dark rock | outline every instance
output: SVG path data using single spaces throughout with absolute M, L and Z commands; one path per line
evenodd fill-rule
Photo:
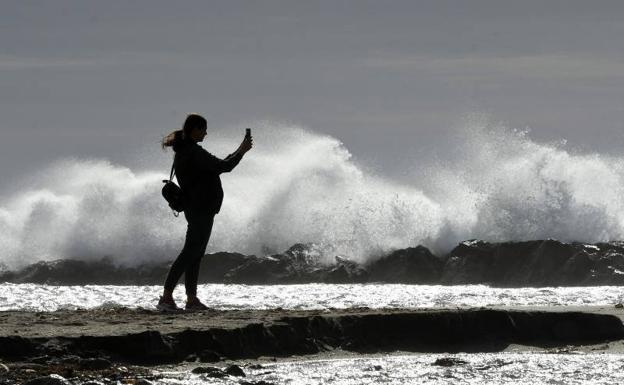
M 254 370 L 264 369 L 264 366 L 260 364 L 250 364 L 252 365 L 248 365 L 247 368 Z
M 231 376 L 244 377 L 246 377 L 246 375 L 242 369 L 237 365 L 230 365 L 225 369 L 225 373 L 226 373 Z
M 336 256 L 335 259 L 336 263 L 333 267 L 325 268 L 329 270 L 324 274 L 324 282 L 331 283 L 363 283 L 368 281 L 369 275 L 368 271 L 355 262 L 343 257 Z
M 192 372 L 190 373 L 197 374 L 215 373 L 219 372 L 220 373 L 223 371 L 219 368 L 215 367 L 209 367 L 203 366 L 205 367 L 197 367 L 190 371 Z
M 58 375 L 53 374 L 43 377 L 39 377 L 32 380 L 26 382 L 24 385 L 69 385 L 71 384 L 68 380 Z
M 441 284 L 488 284 L 496 286 L 512 286 L 516 287 L 535 286 L 575 286 L 608 284 L 619 285 L 624 284 L 624 249 L 620 243 L 588 245 L 579 243 L 564 243 L 553 240 L 539 240 L 535 241 L 492 243 L 480 241 L 469 241 L 463 242 L 448 254 L 440 280 Z
M 91 380 L 86 382 L 85 382 L 80 385 L 104 385 L 104 383 L 99 381 Z M 136 383 L 133 385 L 137 385 Z
M 221 283 L 228 272 L 244 264 L 248 259 L 252 257 L 237 253 L 219 252 L 212 254 L 206 254 L 202 259 L 199 278 L 199 283 Z
M 444 358 L 439 358 L 435 360 L 435 362 L 431 365 L 447 367 L 465 365 L 469 363 L 467 361 L 452 357 L 442 357 Z
M 59 361 L 62 364 L 76 364 L 76 365 L 80 363 L 81 359 L 79 356 L 73 355 L 68 355 L 60 358 Z
M 148 379 L 141 378 L 139 379 L 137 379 L 134 383 L 134 385 L 153 385 L 153 383 L 152 382 L 147 380 Z
M 258 380 L 260 381 L 242 381 L 241 380 L 240 385 L 276 385 L 275 383 L 269 382 L 262 380 Z
M 77 338 L 75 342 L 74 351 L 92 351 L 96 352 L 105 351 L 109 354 L 113 354 L 137 363 L 151 364 L 156 363 L 164 363 L 178 361 L 177 354 L 169 342 L 168 338 L 164 337 L 157 331 L 150 330 L 139 333 L 126 335 L 98 336 L 82 336 Z M 99 356 L 98 352 L 95 356 Z
M 109 360 L 102 358 L 90 358 L 86 359 L 82 359 L 78 362 L 81 369 L 92 370 L 101 370 L 111 368 L 112 364 Z
M 198 359 L 197 355 L 193 354 L 189 354 L 184 360 L 187 362 L 196 362 Z
M 198 352 L 199 361 L 203 363 L 212 363 L 221 361 L 221 359 L 220 355 L 215 352 L 211 350 L 204 350 L 199 353 Z
M 397 250 L 388 255 L 378 259 L 367 265 L 367 269 L 370 273 L 369 281 L 381 282 L 404 283 L 414 283 L 425 284 L 436 283 L 439 281 L 443 265 L 443 261 L 439 258 L 435 256 L 426 248 L 422 246 L 417 247 Z
M 26 358 L 32 356 L 35 352 L 35 346 L 32 341 L 18 336 L 9 336 L 7 337 L 0 337 L 0 356 L 2 357 L 14 359 Z
M 218 368 L 214 367 L 198 367 L 194 369 L 191 372 L 195 374 L 202 374 L 206 376 L 206 377 L 215 378 L 222 378 L 228 376 L 225 372 Z
M 30 362 L 44 365 L 50 362 L 53 359 L 49 356 L 46 355 L 42 356 L 38 356 L 30 359 Z
M 241 265 L 229 271 L 225 277 L 226 282 L 235 283 L 258 284 L 295 283 L 322 282 L 326 271 L 327 267 L 320 263 L 320 253 L 314 244 L 296 244 L 282 254 L 277 254 L 261 257 L 251 256 Z
M 624 242 L 599 243 L 592 245 L 545 240 L 494 243 L 472 240 L 461 243 L 443 258 L 436 257 L 426 248 L 422 246 L 397 250 L 363 265 L 344 257 L 336 257 L 333 263 L 326 262 L 316 244 L 297 244 L 282 253 L 268 256 L 248 256 L 241 254 L 224 252 L 206 255 L 201 262 L 209 266 L 200 270 L 200 282 L 225 282 L 249 284 L 281 284 L 318 282 L 335 283 L 351 283 L 376 282 L 422 284 L 485 284 L 497 286 L 572 286 L 624 285 Z M 42 283 L 71 285 L 94 284 L 160 284 L 169 267 L 169 263 L 156 263 L 137 266 L 117 266 L 110 257 L 97 261 L 63 260 L 36 263 L 14 272 L 0 272 L 1 278 L 8 282 L 21 283 Z M 15 336 L 12 340 L 4 338 L 0 342 L 0 352 L 11 352 L 14 358 L 27 357 L 37 354 Z M 48 355 L 57 356 L 65 353 L 47 351 Z

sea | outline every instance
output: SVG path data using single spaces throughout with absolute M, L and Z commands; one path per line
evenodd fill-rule
M 221 310 L 254 309 L 321 310 L 357 308 L 390 309 L 519 306 L 611 306 L 624 301 L 624 286 L 512 288 L 494 288 L 483 285 L 462 285 L 454 286 L 387 284 L 314 284 L 292 285 L 252 285 L 206 284 L 198 286 L 198 297 L 211 308 Z M 154 309 L 162 290 L 162 286 L 108 286 L 104 285 L 68 286 L 55 286 L 35 284 L 19 284 L 5 283 L 0 285 L 0 311 L 46 311 L 121 307 Z M 174 297 L 179 304 L 184 304 L 184 290 L 181 285 L 174 293 Z
M 242 366 L 247 376 L 243 379 L 234 377 L 212 378 L 204 374 L 192 374 L 188 365 L 176 367 L 154 368 L 155 384 L 239 384 L 243 380 L 251 383 L 288 384 L 482 384 L 613 384 L 624 382 L 624 355 L 617 354 L 538 351 L 512 351 L 496 353 L 422 354 L 400 352 L 384 355 L 354 355 L 346 357 L 321 359 L 300 357 L 292 360 L 263 363 L 259 366 Z M 267 309 L 326 310 L 365 307 L 376 309 L 451 308 L 460 307 L 537 306 L 546 309 L 551 306 L 612 306 L 624 299 L 624 287 L 609 286 L 593 287 L 494 288 L 483 285 L 441 286 L 386 284 L 368 284 L 242 285 L 208 284 L 198 286 L 198 296 L 211 308 L 226 310 L 243 309 Z M 120 307 L 153 309 L 163 287 L 157 286 L 56 286 L 32 284 L 6 284 L 0 284 L 0 310 L 47 311 L 66 309 L 116 308 Z M 183 286 L 176 289 L 176 300 L 182 303 Z M 452 366 L 440 366 L 435 363 L 440 359 L 454 362 Z
M 256 146 L 233 172 L 222 176 L 226 199 L 216 220 L 207 252 L 228 251 L 259 255 L 283 252 L 296 243 L 315 243 L 319 261 L 332 262 L 337 255 L 362 263 L 395 249 L 423 245 L 441 257 L 465 239 L 480 239 L 493 242 L 545 239 L 591 243 L 624 239 L 624 156 L 589 153 L 567 147 L 564 141 L 537 143 L 527 131 L 510 128 L 488 120 L 473 119 L 459 127 L 451 149 L 438 157 L 422 158 L 417 154 L 401 154 L 403 170 L 393 170 L 392 177 L 375 168 L 373 161 L 357 159 L 340 139 L 291 124 L 253 122 Z M 159 151 L 156 137 L 152 148 L 136 150 L 141 156 L 131 165 L 115 163 L 107 159 L 58 159 L 19 180 L 3 184 L 0 194 L 0 271 L 16 270 L 35 262 L 62 259 L 100 260 L 107 257 L 120 265 L 132 266 L 173 260 L 184 241 L 185 220 L 172 214 L 159 194 L 163 179 L 167 178 L 173 154 Z M 260 369 L 247 369 L 248 380 L 280 384 L 420 384 L 516 384 L 623 383 L 624 359 L 616 354 L 568 354 L 541 352 L 511 352 L 479 354 L 398 354 L 268 363 Z M 361 285 L 231 285 L 213 284 L 199 286 L 199 297 L 214 309 L 342 309 L 362 306 L 374 309 L 521 306 L 574 306 L 613 305 L 624 300 L 624 287 L 601 287 L 492 288 L 487 286 Z M 133 308 L 154 308 L 162 287 L 156 286 L 59 286 L 0 283 L 0 310 L 35 311 L 126 307 Z M 180 367 L 163 370 L 162 384 L 239 384 L 241 379 L 217 379 L 191 374 Z M 204 146 L 217 156 L 225 156 L 237 146 L 237 131 L 227 127 L 213 130 Z M 464 363 L 448 367 L 433 365 L 438 358 L 453 357 Z M 183 289 L 178 289 L 176 300 L 182 302 Z

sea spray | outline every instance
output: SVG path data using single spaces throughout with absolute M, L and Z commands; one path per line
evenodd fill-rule
M 224 205 L 216 220 L 208 251 L 230 250 L 249 254 L 263 254 L 282 251 L 297 242 L 315 242 L 325 258 L 343 255 L 359 260 L 377 256 L 391 249 L 424 244 L 441 255 L 463 239 L 476 238 L 495 241 L 553 238 L 594 242 L 624 238 L 623 158 L 593 154 L 577 155 L 560 145 L 533 142 L 526 133 L 492 125 L 486 121 L 470 121 L 460 130 L 461 144 L 451 155 L 453 162 L 423 162 L 413 165 L 428 177 L 398 182 L 366 171 L 352 159 L 347 146 L 334 138 L 298 127 L 263 122 L 254 125 L 255 147 L 232 173 L 222 175 L 225 193 Z M 182 244 L 185 228 L 184 218 L 174 218 L 160 195 L 161 182 L 168 170 L 155 169 L 153 165 L 133 170 L 104 160 L 68 159 L 49 166 L 36 177 L 22 184 L 23 190 L 3 198 L 0 210 L 0 262 L 12 268 L 39 260 L 63 258 L 97 259 L 108 255 L 123 265 L 174 259 Z M 233 131 L 215 130 L 209 134 L 202 146 L 219 156 L 224 156 L 236 148 L 238 139 Z M 155 145 L 152 157 L 167 159 L 172 155 L 160 152 Z

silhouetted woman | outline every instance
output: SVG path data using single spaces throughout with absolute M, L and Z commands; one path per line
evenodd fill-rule
M 163 294 L 157 306 L 158 310 L 169 311 L 178 309 L 172 295 L 175 287 L 182 274 L 185 274 L 185 285 L 187 300 L 185 308 L 189 310 L 203 310 L 208 308 L 197 298 L 197 285 L 200 263 L 206 249 L 212 229 L 214 217 L 220 210 L 223 199 L 223 191 L 219 175 L 232 170 L 240 161 L 245 153 L 251 149 L 253 144 L 252 138 L 246 136 L 237 150 L 224 159 L 220 159 L 203 149 L 198 143 L 203 141 L 207 130 L 207 122 L 203 117 L 197 114 L 190 114 L 186 119 L 182 129 L 172 132 L 163 139 L 162 144 L 163 148 L 172 146 L 175 153 L 174 162 L 177 180 L 183 192 L 185 203 L 184 215 L 188 223 L 185 242 L 182 251 L 172 265 L 165 281 Z

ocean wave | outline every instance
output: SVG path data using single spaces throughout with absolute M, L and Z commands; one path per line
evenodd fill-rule
M 208 252 L 227 250 L 250 254 L 269 254 L 283 250 L 298 242 L 313 242 L 328 261 L 341 254 L 358 261 L 396 249 L 422 244 L 443 255 L 461 240 L 473 238 L 496 241 L 556 238 L 563 241 L 597 242 L 622 239 L 624 234 L 623 158 L 596 154 L 575 154 L 560 143 L 536 143 L 527 133 L 492 124 L 485 119 L 468 122 L 459 132 L 461 145 L 452 153 L 453 162 L 423 161 L 413 166 L 426 176 L 398 182 L 370 172 L 354 161 L 346 145 L 335 138 L 298 127 L 263 122 L 255 125 L 256 146 L 232 173 L 223 176 L 226 198 L 221 212 L 217 217 Z M 103 160 L 65 159 L 49 166 L 17 192 L 3 198 L 0 208 L 0 262 L 11 269 L 41 260 L 68 259 L 98 260 L 108 256 L 120 264 L 136 265 L 150 261 L 166 261 L 174 258 L 182 244 L 185 228 L 185 219 L 172 216 L 159 192 L 166 170 L 132 169 Z M 236 137 L 220 133 L 205 146 L 221 157 L 236 146 Z

